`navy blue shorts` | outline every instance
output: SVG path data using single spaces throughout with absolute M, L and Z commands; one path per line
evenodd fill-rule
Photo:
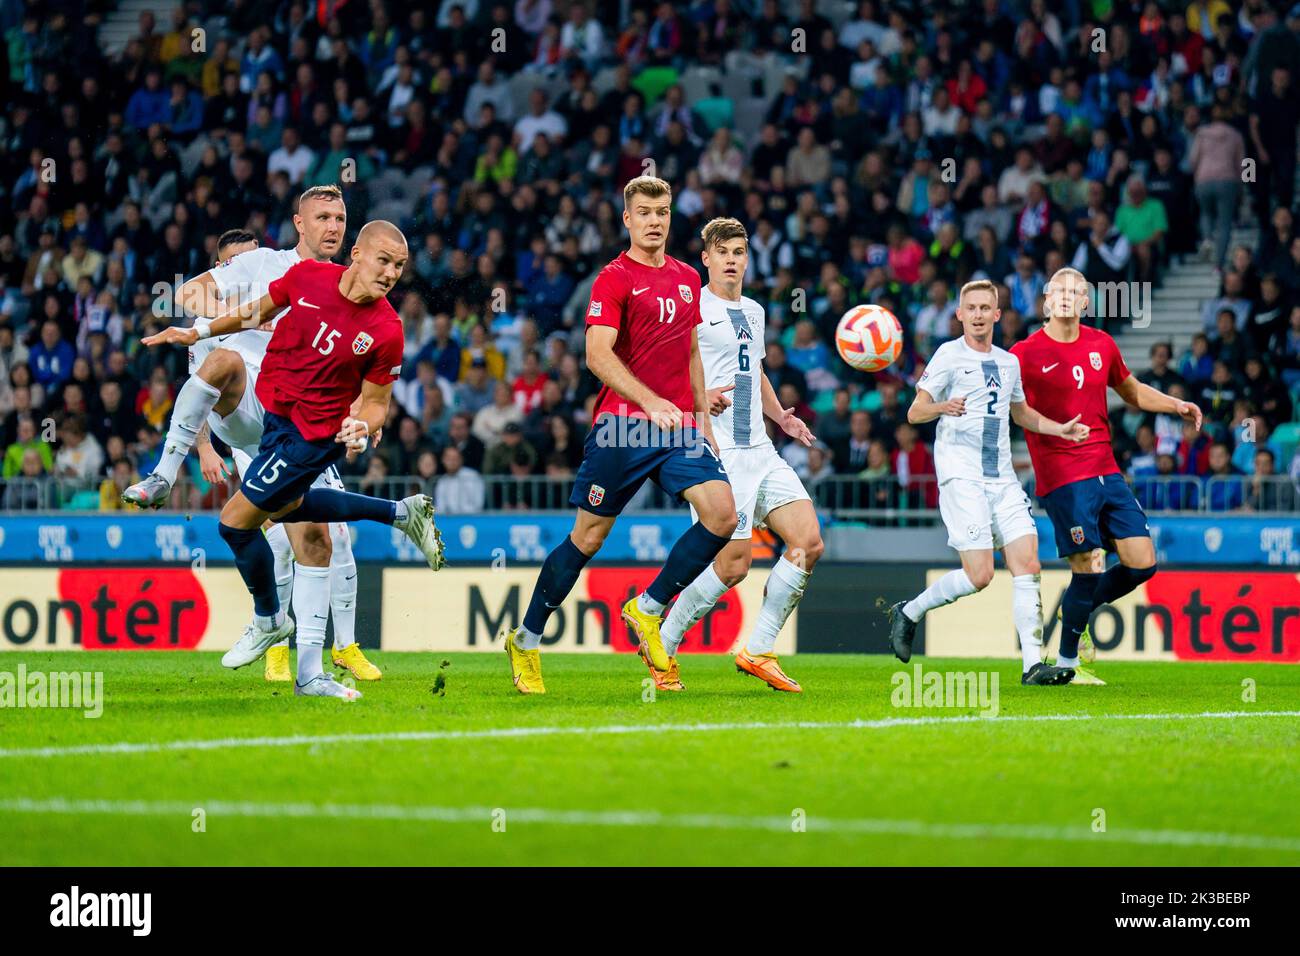
M 346 447 L 331 438 L 311 441 L 304 438 L 294 423 L 286 418 L 267 411 L 264 416 L 264 429 L 257 456 L 250 462 L 242 481 L 241 490 L 246 498 L 262 510 L 273 513 L 303 495 L 318 477 L 346 453 Z
M 1084 479 L 1066 484 L 1039 498 L 1054 527 L 1058 555 L 1063 558 L 1069 555 L 1098 549 L 1113 550 L 1113 540 L 1134 537 L 1150 537 L 1146 515 L 1122 476 L 1118 472 L 1101 477 Z
M 647 420 L 606 414 L 589 433 L 585 441 L 584 456 L 576 476 L 570 504 L 604 517 L 618 515 L 648 478 L 680 500 L 683 490 L 710 480 L 729 481 L 723 465 L 707 441 L 691 426 L 664 433 Z

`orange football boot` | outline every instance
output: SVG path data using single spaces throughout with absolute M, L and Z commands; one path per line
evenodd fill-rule
M 638 653 L 646 664 L 654 681 L 656 689 L 670 691 L 679 692 L 685 689 L 680 677 L 677 656 L 669 656 L 669 669 L 662 671 L 655 668 L 647 652 L 646 646 L 643 641 L 638 649 Z
M 744 647 L 734 658 L 737 671 L 750 674 L 762 680 L 775 690 L 787 692 L 801 693 L 802 689 L 799 684 L 783 672 L 779 665 L 777 655 L 770 653 L 759 655 L 751 655 Z

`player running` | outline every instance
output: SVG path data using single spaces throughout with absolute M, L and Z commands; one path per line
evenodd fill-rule
M 681 593 L 664 622 L 662 633 L 666 652 L 673 659 L 685 635 L 727 591 L 745 579 L 752 564 L 751 538 L 754 526 L 771 528 L 788 546 L 771 571 L 756 624 L 734 659 L 738 670 L 761 679 L 775 690 L 800 693 L 801 685 L 782 671 L 774 649 L 777 635 L 801 599 L 813 569 L 824 550 L 817 513 L 800 479 L 776 450 L 763 424 L 765 414 L 796 440 L 810 446 L 815 436 L 792 409 L 783 409 L 761 365 L 765 330 L 764 307 L 741 293 L 748 260 L 747 229 L 735 218 L 716 218 L 704 226 L 702 259 L 710 279 L 701 293 L 699 342 L 714 436 L 736 500 L 738 526 L 716 558 Z
M 182 462 L 194 444 L 198 444 L 203 477 L 214 482 L 225 479 L 225 468 L 206 437 L 210 429 L 228 444 L 240 470 L 255 453 L 262 435 L 263 410 L 254 389 L 271 334 L 270 329 L 243 329 L 229 335 L 203 339 L 190 347 L 190 375 L 177 397 L 162 457 L 155 471 L 122 493 L 122 501 L 154 509 L 166 503 Z M 253 234 L 233 229 L 218 241 L 218 265 L 181 286 L 176 300 L 202 322 L 241 301 L 256 300 L 266 293 L 268 285 L 302 259 L 329 261 L 339 250 L 346 226 L 346 208 L 336 185 L 310 188 L 300 196 L 294 222 L 301 238 L 296 247 L 288 250 L 259 249 Z M 283 605 L 291 590 L 313 616 L 328 604 L 334 623 L 333 664 L 349 669 L 359 680 L 379 680 L 381 672 L 365 657 L 355 639 L 356 568 L 346 527 L 305 523 L 288 528 L 271 524 L 267 533 L 276 561 L 276 578 Z M 270 681 L 290 681 L 288 641 L 267 650 L 264 677 Z M 336 469 L 329 469 L 319 480 L 321 487 L 343 487 Z M 250 663 L 232 650 L 222 662 L 234 668 Z M 294 575 L 294 554 L 302 573 Z
M 293 635 L 296 627 L 277 600 L 273 553 L 260 529 L 268 518 L 287 523 L 371 520 L 397 527 L 420 548 L 433 571 L 444 565 L 441 537 L 434 524 L 432 501 L 424 494 L 393 501 L 314 486 L 317 477 L 341 458 L 346 448 L 379 431 L 386 418 L 393 383 L 401 373 L 403 326 L 386 297 L 400 276 L 409 255 L 405 238 L 393 224 L 376 220 L 364 226 L 351 253 L 351 266 L 304 260 L 270 283 L 266 295 L 222 314 L 207 326 L 169 328 L 142 341 L 149 346 L 170 343 L 186 345 L 273 319 L 277 321 L 255 389 L 266 412 L 260 448 L 245 470 L 242 486 L 221 511 L 219 532 L 235 554 L 235 563 L 254 598 L 255 628 L 231 650 L 256 661 L 269 647 Z M 358 699 L 361 693 L 337 683 L 321 669 L 325 616 L 309 613 L 300 616 L 296 695 Z
M 1022 651 L 1022 685 L 1053 685 L 1069 683 L 1074 671 L 1048 665 L 1041 660 L 1042 626 L 1038 540 L 1029 500 L 1013 471 L 1010 447 L 1010 419 L 1030 433 L 1052 435 L 1062 442 L 1079 443 L 1089 438 L 1089 427 L 1076 416 L 1063 424 L 1045 417 L 1025 400 L 1019 363 L 1013 354 L 991 344 L 999 314 L 997 286 L 985 279 L 966 283 L 959 292 L 958 313 L 964 336 L 939 345 L 920 379 L 907 419 L 915 425 L 938 419 L 934 449 L 941 515 L 948 532 L 948 545 L 958 552 L 962 567 L 945 575 L 911 600 L 889 607 L 891 645 L 899 660 L 909 661 L 916 627 L 926 612 L 986 588 L 994 576 L 994 549 L 1000 549 L 1013 578 L 1013 616 Z
M 524 694 L 544 694 L 539 648 L 548 617 L 568 596 L 584 566 L 600 548 L 621 511 L 649 477 L 665 491 L 688 501 L 700 517 L 673 546 L 660 573 L 643 593 L 626 602 L 621 615 L 639 639 L 639 650 L 659 687 L 681 690 L 677 660 L 667 652 L 659 628 L 666 605 L 713 561 L 737 527 L 736 509 L 728 478 L 715 451 L 709 415 L 693 413 L 707 408 L 698 338 L 700 281 L 695 269 L 665 254 L 673 200 L 668 182 L 642 175 L 625 186 L 623 222 L 629 231 L 630 248 L 604 267 L 594 282 L 587 315 L 586 350 L 588 368 L 603 382 L 570 502 L 579 508 L 572 532 L 545 559 L 521 627 L 501 631 L 515 689 Z
M 1114 340 L 1106 333 L 1079 323 L 1091 295 L 1086 278 L 1076 269 L 1063 268 L 1053 275 L 1045 288 L 1045 326 L 1011 348 L 1021 363 L 1026 398 L 1047 415 L 1080 418 L 1091 428 L 1088 440 L 1075 446 L 1053 436 L 1027 435 L 1036 483 L 1036 493 L 1053 523 L 1058 554 L 1068 560 L 1073 575 L 1062 599 L 1062 634 L 1057 666 L 1076 670 L 1075 683 L 1104 684 L 1090 669 L 1079 667 L 1081 641 L 1087 641 L 1089 662 L 1094 654 L 1087 631 L 1090 614 L 1098 607 L 1124 596 L 1156 574 L 1156 559 L 1145 514 L 1123 478 L 1111 447 L 1106 387 L 1113 388 L 1127 404 L 1145 412 L 1175 414 L 1201 428 L 1203 414 L 1195 404 L 1178 400 L 1138 381 L 1129 371 Z M 1115 550 L 1120 562 L 1103 573 L 1093 572 L 1097 549 Z

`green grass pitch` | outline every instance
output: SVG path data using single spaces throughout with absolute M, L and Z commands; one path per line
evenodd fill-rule
M 799 655 L 784 662 L 807 691 L 799 696 L 773 693 L 720 656 L 683 657 L 684 693 L 643 700 L 644 669 L 635 657 L 543 654 L 548 695 L 524 699 L 511 689 L 503 655 L 371 654 L 386 674 L 357 704 L 294 698 L 290 687 L 262 682 L 259 664 L 234 674 L 221 669 L 217 654 L 5 654 L 5 671 L 103 670 L 106 704 L 99 720 L 68 709 L 0 709 L 0 865 L 468 865 L 744 865 L 1151 865 L 1300 864 L 1300 717 L 1278 713 L 1300 710 L 1300 667 L 1278 665 L 1106 663 L 1107 687 L 1021 688 L 1016 662 L 919 659 L 927 669 L 996 670 L 1000 678 L 998 718 L 975 718 L 976 708 L 897 708 L 891 702 L 891 676 L 905 666 L 882 656 Z M 443 697 L 430 692 L 441 660 L 450 660 Z M 1254 682 L 1255 701 L 1242 701 L 1246 678 Z

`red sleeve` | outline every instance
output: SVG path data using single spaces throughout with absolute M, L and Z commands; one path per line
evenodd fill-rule
M 620 329 L 627 292 L 625 274 L 620 270 L 616 271 L 607 268 L 599 273 L 593 285 L 586 320 L 588 325 L 606 326 L 616 329 Z
M 1117 345 L 1113 339 L 1108 336 L 1109 347 L 1111 352 L 1111 360 L 1109 370 L 1108 381 L 1109 387 L 1116 388 L 1124 382 L 1131 374 Z
M 404 348 L 404 335 L 399 321 L 393 321 L 394 332 L 386 335 L 376 349 L 364 377 L 365 381 L 378 385 L 388 385 L 397 380 L 400 375 Z
M 289 304 L 293 297 L 292 292 L 293 284 L 296 278 L 295 273 L 302 267 L 303 263 L 297 263 L 288 270 L 280 277 L 272 281 L 268 287 L 268 293 L 277 307 L 283 307 Z
M 692 276 L 690 283 L 693 293 L 693 300 L 691 306 L 694 313 L 694 317 L 693 326 L 698 326 L 703 322 L 700 310 L 700 301 L 702 289 L 700 280 L 698 274 L 692 268 L 691 272 Z

